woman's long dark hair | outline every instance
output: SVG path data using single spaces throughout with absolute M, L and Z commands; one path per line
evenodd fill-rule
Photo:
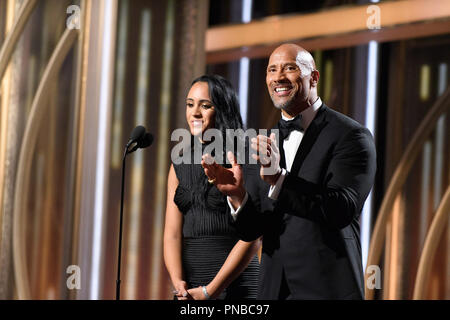
M 211 100 L 212 103 L 215 109 L 215 128 L 219 130 L 222 134 L 224 151 L 223 155 L 216 155 L 216 157 L 222 156 L 222 163 L 226 164 L 226 154 L 228 150 L 226 150 L 228 137 L 226 133 L 226 129 L 240 129 L 244 126 L 241 118 L 239 104 L 236 92 L 230 82 L 221 76 L 217 75 L 203 75 L 193 80 L 191 87 L 198 82 L 203 82 L 207 83 Z M 201 197 L 203 203 L 206 204 L 206 198 L 211 185 L 207 182 L 206 175 L 198 185 L 193 188 L 192 196 L 194 201 L 199 201 Z M 235 146 L 234 141 L 231 145 Z M 235 154 L 235 150 L 232 150 Z
M 225 136 L 225 129 L 238 129 L 243 127 L 242 119 L 240 114 L 239 105 L 236 93 L 230 82 L 221 76 L 217 75 L 203 75 L 193 80 L 191 87 L 198 82 L 204 82 L 208 84 L 210 98 L 215 108 L 216 115 L 215 116 L 215 128 L 220 130 Z

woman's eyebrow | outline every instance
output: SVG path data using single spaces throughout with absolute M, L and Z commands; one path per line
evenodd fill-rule
M 212 104 L 212 102 L 210 100 L 206 99 L 202 99 L 198 101 L 201 103 L 202 103 L 206 102 Z M 194 99 L 192 98 L 186 98 L 186 101 L 192 101 L 193 103 Z

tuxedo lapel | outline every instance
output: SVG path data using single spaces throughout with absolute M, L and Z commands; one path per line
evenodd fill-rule
M 295 176 L 297 175 L 306 157 L 310 151 L 316 140 L 321 131 L 327 123 L 326 120 L 326 116 L 327 106 L 324 104 L 322 104 L 315 117 L 309 126 L 305 133 L 295 156 L 294 161 L 291 168 L 291 173 Z M 284 154 L 284 152 L 281 153 Z

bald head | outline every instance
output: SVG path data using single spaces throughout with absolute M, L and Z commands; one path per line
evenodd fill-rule
M 300 46 L 293 44 L 283 44 L 276 48 L 270 56 L 266 76 L 266 83 L 271 97 L 275 107 L 281 109 L 286 116 L 294 116 L 304 110 L 315 102 L 317 98 L 317 85 L 319 78 L 319 73 L 316 69 L 315 63 L 313 58 L 309 52 Z
M 315 62 L 311 54 L 307 50 L 300 46 L 295 44 L 290 43 L 286 43 L 279 46 L 272 52 L 271 57 L 274 55 L 289 55 L 295 58 L 296 63 L 300 69 L 302 77 L 310 75 L 312 71 L 316 69 Z

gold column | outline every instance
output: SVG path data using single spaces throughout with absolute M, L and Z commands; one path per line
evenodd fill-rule
M 176 119 L 175 128 L 187 127 L 185 116 L 185 99 L 190 85 L 193 79 L 205 73 L 206 67 L 205 34 L 208 24 L 209 4 L 209 0 L 197 0 L 191 1 L 185 0 L 183 3 L 182 14 L 179 18 L 181 19 L 180 23 L 182 30 L 179 40 L 180 47 L 177 48 L 178 52 L 176 59 L 179 71 L 177 76 L 177 81 L 179 89 L 175 102 L 175 108 L 174 112 Z
M 81 272 L 81 290 L 76 292 L 77 299 L 102 298 L 103 278 L 104 268 L 112 269 L 115 265 L 105 265 L 104 237 L 106 202 L 108 198 L 109 180 L 108 174 L 97 174 L 102 170 L 106 170 L 108 164 L 110 137 L 109 133 L 112 91 L 114 75 L 114 64 L 115 40 L 117 5 L 118 1 L 114 0 L 110 1 L 103 0 L 85 2 L 89 7 L 86 20 L 81 28 L 86 28 L 87 35 L 83 43 L 84 56 L 81 89 L 80 122 L 76 176 L 75 219 L 77 220 L 73 237 L 79 239 L 74 246 L 73 264 L 79 265 Z M 99 136 L 104 136 L 104 140 L 99 140 Z
M 152 227 L 152 270 L 150 286 L 150 298 L 155 299 L 159 298 L 161 285 L 163 284 L 163 280 L 161 276 L 163 255 L 162 254 L 165 207 L 165 203 L 167 175 L 167 163 L 170 161 L 168 156 L 169 152 L 169 148 L 170 134 L 168 128 L 170 128 L 171 102 L 171 93 L 172 71 L 174 51 L 173 49 L 175 21 L 175 0 L 170 0 L 167 5 L 166 28 L 163 61 L 163 68 L 161 93 L 161 97 L 158 123 L 159 123 L 157 159 L 157 165 L 156 169 L 157 175 L 155 198 L 155 206 Z
M 10 248 L 11 242 L 11 205 L 10 198 L 11 192 L 10 181 L 12 172 L 11 164 L 15 162 L 10 156 L 7 143 L 10 137 L 10 129 L 12 125 L 9 118 L 13 114 L 17 112 L 10 108 L 10 96 L 12 77 L 11 70 L 11 66 L 8 66 L 3 77 L 0 76 L 0 169 L 0 265 L 2 266 L 0 269 L 0 299 L 6 299 L 11 298 L 12 293 L 10 273 L 11 257 L 11 252 Z M 5 37 L 11 30 L 14 19 L 15 3 L 11 0 L 6 2 Z M 9 150 L 11 147 L 11 140 L 9 144 Z
M 145 180 L 144 175 L 145 166 L 147 157 L 145 152 L 137 152 L 129 157 L 130 167 L 129 171 L 130 179 L 130 191 L 127 197 L 128 206 L 127 217 L 125 220 L 129 231 L 125 240 L 127 256 L 122 262 L 126 266 L 124 274 L 124 282 L 123 298 L 134 300 L 138 298 L 139 279 L 139 244 L 142 235 L 145 230 L 141 230 L 142 215 L 144 210 L 144 195 L 145 189 L 144 184 Z M 140 23 L 139 39 L 138 44 L 137 67 L 135 101 L 135 117 L 134 122 L 136 125 L 141 123 L 147 119 L 148 113 L 147 99 L 152 82 L 147 75 L 152 71 L 151 64 L 151 60 L 152 22 L 154 18 L 154 14 L 148 7 L 140 11 L 139 19 Z
M 80 235 L 79 232 L 80 227 L 81 189 L 81 182 L 83 151 L 83 143 L 85 122 L 86 106 L 86 81 L 88 70 L 88 66 L 87 61 L 90 37 L 90 32 L 89 27 L 91 19 L 91 0 L 81 0 L 81 26 L 77 57 L 77 67 L 75 104 L 74 127 L 74 133 L 72 142 L 73 146 L 71 157 L 73 162 L 71 176 L 73 180 L 73 194 L 70 198 L 70 204 L 72 220 L 71 229 L 71 237 L 66 241 L 70 242 L 70 264 L 78 264 L 78 255 Z M 68 294 L 68 299 L 76 299 L 77 291 L 72 290 Z

